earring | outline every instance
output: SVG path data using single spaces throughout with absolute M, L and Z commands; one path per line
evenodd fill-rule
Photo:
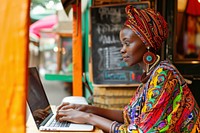
M 156 60 L 156 55 L 153 53 L 149 51 L 145 53 L 143 57 L 143 61 L 145 64 L 152 65 Z
M 152 52 L 149 51 L 149 47 L 147 48 L 148 50 L 143 56 L 143 61 L 146 65 L 147 69 L 146 67 L 147 71 L 146 69 L 147 73 L 149 70 L 149 66 L 153 64 L 156 60 L 156 55 Z

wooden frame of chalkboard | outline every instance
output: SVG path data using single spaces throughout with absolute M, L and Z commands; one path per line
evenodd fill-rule
M 89 71 L 91 80 L 94 86 L 139 86 L 141 76 L 143 72 L 141 68 L 137 65 L 132 66 L 128 67 L 126 63 L 122 61 L 122 56 L 121 58 L 120 50 L 122 46 L 119 37 L 119 33 L 126 19 L 126 15 L 125 10 L 126 5 L 132 5 L 137 8 L 146 8 L 150 7 L 150 2 L 146 1 L 141 2 L 128 2 L 124 4 L 111 4 L 107 5 L 95 6 L 90 7 L 90 33 L 89 46 L 91 51 L 90 55 L 90 67 Z

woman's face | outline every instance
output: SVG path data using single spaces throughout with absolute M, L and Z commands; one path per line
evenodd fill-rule
M 120 38 L 122 45 L 122 49 L 120 51 L 122 55 L 123 61 L 125 61 L 128 65 L 129 66 L 136 65 L 134 64 L 142 63 L 143 59 L 143 56 L 146 51 L 146 47 L 145 46 L 141 40 L 130 28 L 126 27 L 124 27 L 120 32 Z

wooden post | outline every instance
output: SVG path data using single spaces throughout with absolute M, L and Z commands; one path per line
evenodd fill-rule
M 73 43 L 72 49 L 73 65 L 73 96 L 81 96 L 83 95 L 82 86 L 82 36 L 81 19 L 81 1 L 79 0 L 77 0 L 76 4 L 73 4 L 73 37 L 72 39 Z
M 1 37 L 0 44 L 0 95 L 1 93 L 0 100 L 0 118 L 1 122 L 0 127 L 0 133 L 26 133 L 26 97 L 27 77 L 28 55 L 28 40 L 29 14 L 29 10 L 30 0 L 19 0 L 15 2 L 11 0 L 6 0 L 1 2 L 0 7 L 0 28 L 1 30 L 0 35 Z

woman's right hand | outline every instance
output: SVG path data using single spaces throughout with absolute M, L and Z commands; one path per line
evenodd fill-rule
M 58 106 L 57 110 L 57 114 L 59 114 L 59 111 L 61 110 L 64 111 L 62 110 L 67 110 L 71 109 L 84 112 L 87 112 L 87 106 L 89 105 L 80 104 L 76 104 L 65 102 L 67 103 L 62 103 L 62 104 Z M 56 119 L 58 120 L 59 119 L 59 115 L 56 115 Z
M 69 102 L 65 103 L 62 103 L 59 107 L 58 105 L 57 111 L 62 110 L 72 109 L 80 111 L 87 112 L 87 106 L 89 105 L 79 104 L 67 103 Z

